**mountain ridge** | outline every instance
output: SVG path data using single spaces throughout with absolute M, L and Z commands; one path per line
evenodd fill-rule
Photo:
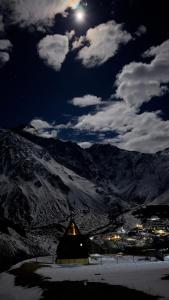
M 0 154 L 0 198 L 1 206 L 0 215 L 10 220 L 25 223 L 46 225 L 53 220 L 54 222 L 73 213 L 81 216 L 92 215 L 91 211 L 97 211 L 96 215 L 111 215 L 118 209 L 119 213 L 136 207 L 142 205 L 160 204 L 160 200 L 163 204 L 169 205 L 168 197 L 169 173 L 169 153 L 168 149 L 159 152 L 155 154 L 145 154 L 123 150 L 111 145 L 101 145 L 97 144 L 88 149 L 83 149 L 75 143 L 69 142 L 65 142 L 55 139 L 38 137 L 20 129 L 9 130 L 5 129 L 0 129 L 0 141 L 1 145 Z M 43 219 L 44 211 L 47 217 Z M 36 214 L 38 220 L 36 224 Z
M 169 205 L 169 188 L 169 149 L 153 154 L 147 154 L 125 151 L 110 145 L 95 145 L 88 149 L 82 149 L 75 143 L 37 137 L 22 131 L 0 129 L 0 246 L 0 250 L 2 254 L 0 258 L 0 265 L 6 266 L 27 257 L 32 257 L 36 255 L 46 255 L 55 253 L 59 237 L 68 223 L 70 218 L 74 218 L 82 233 L 89 234 L 115 229 L 123 225 L 130 226 L 130 222 L 134 219 L 131 212 L 147 205 Z
M 75 143 L 69 142 L 64 142 L 52 139 L 46 139 L 39 137 L 20 131 L 20 134 L 26 136 L 27 139 L 33 140 L 33 142 L 42 145 L 54 158 L 54 159 L 75 172 L 79 175 L 84 177 L 90 180 L 101 188 L 111 190 L 110 193 L 106 190 L 106 196 L 112 193 L 118 194 L 119 198 L 127 200 L 131 197 L 131 199 L 137 198 L 144 202 L 153 200 L 162 193 L 164 193 L 169 182 L 169 150 L 160 151 L 154 154 L 147 154 L 119 149 L 118 147 L 107 144 L 105 145 L 96 144 L 87 149 L 83 149 Z M 152 186 L 150 191 L 148 185 Z M 128 187 L 124 189 L 124 184 Z M 126 196 L 126 190 L 128 190 L 127 194 L 128 198 Z M 142 192 L 145 188 L 145 193 Z M 148 191 L 148 196 L 145 195 Z M 146 177 L 146 180 L 142 180 Z M 126 177 L 128 180 L 126 183 Z M 105 183 L 103 188 L 103 182 Z

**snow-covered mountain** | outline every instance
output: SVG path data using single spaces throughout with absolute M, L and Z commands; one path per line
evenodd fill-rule
M 71 214 L 72 211 L 83 211 L 84 215 L 89 211 L 94 212 L 99 215 L 100 213 L 104 214 L 105 208 L 102 202 L 103 198 L 97 191 L 96 186 L 91 182 L 83 177 L 81 177 L 74 172 L 60 164 L 43 148 L 8 130 L 0 130 L 0 145 L 1 143 L 0 153 L 0 215 L 13 222 L 34 226 L 46 225 L 59 222 Z
M 18 252 L 31 256 L 41 247 L 40 253 L 49 253 L 49 248 L 55 249 L 57 240 L 57 230 L 63 232 L 72 214 L 83 232 L 91 232 L 105 229 L 120 214 L 143 205 L 158 205 L 162 204 L 169 205 L 169 150 L 153 154 L 144 154 L 122 150 L 109 145 L 95 145 L 88 149 L 82 149 L 77 144 L 70 142 L 65 142 L 55 139 L 47 139 L 36 136 L 19 129 L 13 131 L 0 129 L 0 241 L 0 250 L 5 248 L 11 254 L 11 247 L 15 257 Z M 21 232 L 26 229 L 26 236 Z
M 36 225 L 44 225 L 63 220 L 74 211 L 86 214 L 93 211 L 97 214 L 109 213 L 113 207 L 118 206 L 125 208 L 129 208 L 137 205 L 154 203 L 158 204 L 165 199 L 165 204 L 169 204 L 168 198 L 169 174 L 169 150 L 153 154 L 145 154 L 134 152 L 125 151 L 109 145 L 95 145 L 88 149 L 82 149 L 77 144 L 69 142 L 63 142 L 56 139 L 47 139 L 35 136 L 21 130 L 16 132 L 7 130 L 0 129 L 0 205 L 1 203 L 0 215 L 16 223 L 24 223 Z
M 91 181 L 97 185 L 99 193 L 104 195 L 107 200 L 107 203 L 112 204 L 116 199 L 118 203 L 122 203 L 126 205 L 131 203 L 132 205 L 137 204 L 149 203 L 158 197 L 160 202 L 160 196 L 168 190 L 169 182 L 169 149 L 155 154 L 145 154 L 136 152 L 126 151 L 110 145 L 99 145 L 97 144 L 88 149 L 82 149 L 77 144 L 70 142 L 64 142 L 54 139 L 47 139 L 35 136 L 20 130 L 19 133 L 32 142 L 46 149 L 57 162 L 72 170 L 79 175 Z

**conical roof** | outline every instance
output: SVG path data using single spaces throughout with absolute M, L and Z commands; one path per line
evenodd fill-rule
M 80 232 L 77 226 L 73 220 L 71 220 L 66 230 L 65 235 L 66 236 L 75 236 L 80 235 Z
M 81 259 L 88 258 L 88 249 L 87 244 L 86 237 L 82 235 L 81 234 L 76 224 L 73 220 L 71 220 L 63 236 L 60 240 L 60 242 L 57 249 L 57 259 Z

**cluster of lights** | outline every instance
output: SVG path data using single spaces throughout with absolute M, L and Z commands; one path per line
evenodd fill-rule
M 154 231 L 161 236 L 167 236 L 169 234 L 164 230 L 161 229 Z
M 136 228 L 139 229 L 143 229 L 143 225 L 141 224 L 136 224 Z
M 161 219 L 159 217 L 155 216 L 153 216 L 153 218 L 152 216 L 150 220 L 153 221 L 159 221 Z
M 127 241 L 136 241 L 136 239 L 134 238 L 129 237 L 128 239 L 127 237 Z
M 106 240 L 113 241 L 121 240 L 121 236 L 119 235 L 112 235 L 114 236 L 107 237 Z

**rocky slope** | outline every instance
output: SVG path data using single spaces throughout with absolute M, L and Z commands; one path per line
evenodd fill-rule
M 30 256 L 47 254 L 55 251 L 59 235 L 63 233 L 71 216 L 74 218 L 84 233 L 91 233 L 104 230 L 110 226 L 114 226 L 118 216 L 126 211 L 130 211 L 142 205 L 169 205 L 169 150 L 153 154 L 144 154 L 122 150 L 109 145 L 95 145 L 88 149 L 84 150 L 74 143 L 38 137 L 19 129 L 13 131 L 0 129 L 0 247 L 1 255 L 0 264 L 6 259 L 9 263 L 9 257 L 22 258 Z
M 90 148 L 85 150 L 81 148 L 76 144 L 71 142 L 64 142 L 54 139 L 46 139 L 32 135 L 19 129 L 19 134 L 23 135 L 26 139 L 30 140 L 34 143 L 41 146 L 47 150 L 56 161 L 62 164 L 76 173 L 97 185 L 99 193 L 104 194 L 107 200 L 107 202 L 114 203 L 115 199 L 125 205 L 131 204 L 133 205 L 137 204 L 150 203 L 158 197 L 160 202 L 160 196 L 168 190 L 169 182 L 169 151 L 167 148 L 165 151 L 154 154 L 145 154 L 118 149 L 119 148 L 109 145 L 94 145 Z M 166 204 L 169 204 L 169 201 L 166 200 Z
M 57 162 L 46 150 L 39 146 L 12 132 L 5 130 L 0 130 L 0 145 L 1 143 L 0 153 L 0 215 L 11 221 L 28 225 L 35 226 L 45 225 L 58 222 L 65 219 L 73 211 L 83 211 L 85 216 L 88 211 L 102 214 L 106 211 L 103 202 L 103 197 L 98 193 L 95 185 L 91 182 L 73 172 Z

